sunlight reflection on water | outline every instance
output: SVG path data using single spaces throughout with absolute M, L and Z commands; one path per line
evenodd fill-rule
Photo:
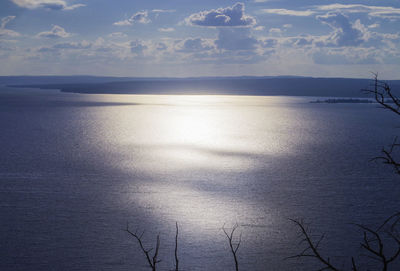
M 153 193 L 136 193 L 132 199 L 136 205 L 154 209 L 153 215 L 158 216 L 165 215 L 171 219 L 189 224 L 193 227 L 219 227 L 226 222 L 248 221 L 255 217 L 260 208 L 249 199 L 241 199 L 231 194 L 209 193 L 213 189 L 200 190 L 196 183 L 196 178 L 190 172 L 203 169 L 203 174 L 218 172 L 225 175 L 253 170 L 267 167 L 262 157 L 285 155 L 295 150 L 297 146 L 302 144 L 309 139 L 301 136 L 301 131 L 308 128 L 302 124 L 298 131 L 300 136 L 294 136 L 284 127 L 296 127 L 296 118 L 290 110 L 275 105 L 281 102 L 281 97 L 246 97 L 218 96 L 135 96 L 113 95 L 111 98 L 113 102 L 136 102 L 139 106 L 108 108 L 107 113 L 109 121 L 103 123 L 102 129 L 96 129 L 97 136 L 101 136 L 104 140 L 118 146 L 119 151 L 123 148 L 124 158 L 117 166 L 127 172 L 141 171 L 152 176 L 163 176 L 148 187 Z M 239 184 L 237 179 L 224 178 L 208 180 L 206 185 L 218 190 L 217 185 L 234 187 Z M 173 174 L 186 172 L 188 179 L 174 179 Z M 138 184 L 134 182 L 125 189 L 134 192 Z M 204 175 L 197 181 L 204 182 Z M 286 104 L 291 99 L 285 98 Z M 133 195 L 128 193 L 128 198 Z

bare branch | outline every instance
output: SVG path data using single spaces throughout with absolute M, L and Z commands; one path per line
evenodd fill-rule
M 390 86 L 385 82 L 378 80 L 378 73 L 373 73 L 374 77 L 374 83 L 372 89 L 363 89 L 364 92 L 373 94 L 376 101 L 378 103 L 384 108 L 389 110 L 400 116 L 400 99 L 394 95 Z M 397 143 L 397 136 L 392 144 L 391 144 L 389 149 L 382 148 L 383 155 L 376 157 L 371 160 L 382 160 L 386 164 L 392 165 L 398 174 L 400 174 L 400 163 L 395 160 L 394 156 L 394 152 L 396 148 L 400 147 L 400 144 Z
M 125 230 L 127 232 L 136 239 L 142 251 L 146 257 L 149 267 L 153 270 L 151 271 L 156 271 L 156 264 L 162 261 L 157 259 L 158 254 L 160 245 L 160 241 L 159 234 L 157 236 L 156 248 L 153 256 L 151 258 L 150 253 L 153 249 L 145 249 L 144 245 L 143 244 L 142 238 L 144 234 L 144 230 L 139 236 L 137 233 L 137 231 L 133 232 L 129 230 L 129 225 L 127 222 L 127 226 Z
M 234 259 L 235 265 L 235 270 L 237 271 L 239 270 L 239 266 L 237 256 L 237 252 L 240 246 L 241 242 L 242 235 L 240 232 L 239 239 L 235 245 L 233 240 L 234 238 L 234 233 L 237 228 L 238 228 L 238 224 L 235 224 L 229 234 L 228 233 L 223 225 L 222 229 L 228 240 L 232 255 Z
M 302 236 L 303 236 L 305 241 L 307 244 L 307 248 L 302 252 L 299 254 L 289 257 L 290 258 L 294 258 L 311 257 L 315 258 L 324 265 L 322 269 L 319 270 L 327 270 L 337 271 L 341 270 L 339 269 L 332 264 L 331 263 L 329 258 L 324 258 L 321 254 L 318 248 L 318 247 L 324 236 L 322 236 L 316 244 L 312 241 L 311 237 L 303 222 L 297 220 L 291 219 L 289 219 L 293 222 L 300 228 Z M 310 254 L 305 252 L 310 251 Z M 355 270 L 357 269 L 352 268 Z
M 389 110 L 395 113 L 396 114 L 400 115 L 400 102 L 399 98 L 394 95 L 390 86 L 385 82 L 378 80 L 378 74 L 374 73 L 374 80 L 373 89 L 362 89 L 364 92 L 373 94 L 376 101 L 377 102 L 384 108 Z
M 178 250 L 178 237 L 179 231 L 178 224 L 176 221 L 176 227 L 175 244 L 175 271 L 179 271 L 179 267 Z

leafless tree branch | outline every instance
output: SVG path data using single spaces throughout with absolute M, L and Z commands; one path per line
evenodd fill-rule
M 373 94 L 375 99 L 382 107 L 391 111 L 398 115 L 400 115 L 400 102 L 399 98 L 394 95 L 391 88 L 386 82 L 379 80 L 378 79 L 378 75 L 377 73 L 373 73 L 374 77 L 374 81 L 373 88 L 371 89 L 362 89 L 364 92 Z
M 176 227 L 175 244 L 175 271 L 179 271 L 179 267 L 178 250 L 178 237 L 179 231 L 178 224 L 176 221 Z
M 378 80 L 378 74 L 373 72 L 374 78 L 374 82 L 371 89 L 362 89 L 364 92 L 373 94 L 376 101 L 378 103 L 384 108 L 389 110 L 397 115 L 400 115 L 400 99 L 394 95 L 392 90 L 390 86 L 385 82 Z M 387 150 L 386 148 L 382 148 L 382 155 L 374 158 L 371 160 L 380 160 L 384 162 L 382 163 L 388 164 L 393 166 L 398 175 L 400 172 L 400 163 L 395 159 L 394 154 L 397 149 L 400 145 L 397 141 L 397 136 Z
M 160 240 L 159 233 L 157 236 L 156 247 L 153 256 L 150 255 L 150 253 L 153 249 L 154 248 L 149 249 L 145 249 L 144 245 L 143 244 L 142 238 L 144 234 L 144 231 L 140 234 L 137 233 L 137 231 L 133 232 L 129 229 L 129 225 L 127 222 L 127 226 L 125 230 L 127 232 L 136 239 L 142 251 L 146 257 L 149 267 L 153 270 L 151 271 L 156 271 L 156 265 L 162 261 L 157 259 L 160 245 Z
M 222 228 L 222 229 L 228 240 L 232 255 L 234 259 L 235 265 L 235 270 L 238 271 L 239 269 L 238 259 L 237 256 L 237 252 L 239 248 L 240 247 L 242 234 L 240 232 L 239 239 L 234 245 L 234 234 L 237 228 L 238 228 L 238 224 L 235 224 L 232 229 L 230 233 L 227 232 L 225 228 L 225 224 Z
M 320 262 L 324 265 L 323 266 L 321 270 L 325 270 L 340 271 L 340 269 L 336 267 L 330 262 L 330 258 L 326 258 L 322 256 L 318 248 L 318 247 L 320 243 L 324 237 L 324 235 L 321 236 L 319 240 L 315 243 L 312 239 L 310 234 L 303 222 L 293 219 L 289 219 L 293 222 L 298 226 L 304 239 L 302 239 L 307 245 L 307 247 L 299 254 L 292 256 L 291 256 L 286 259 L 297 258 L 310 257 L 315 258 Z M 353 263 L 353 271 L 357 271 L 357 269 Z

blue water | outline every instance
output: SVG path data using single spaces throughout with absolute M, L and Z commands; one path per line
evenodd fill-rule
M 349 255 L 359 255 L 360 234 L 351 222 L 375 226 L 387 216 L 399 210 L 400 181 L 391 168 L 368 160 L 380 154 L 381 147 L 389 144 L 398 133 L 396 116 L 372 104 L 318 104 L 308 103 L 315 98 L 289 97 L 113 95 L 90 95 L 61 93 L 55 90 L 14 89 L 2 88 L 0 92 L 0 270 L 148 270 L 145 259 L 134 240 L 123 230 L 128 222 L 132 230 L 145 230 L 145 246 L 154 246 L 157 233 L 161 236 L 160 270 L 172 270 L 175 222 L 180 225 L 179 246 L 181 270 L 234 270 L 226 238 L 221 229 L 224 224 L 227 229 L 237 223 L 242 236 L 239 259 L 241 270 L 309 270 L 318 268 L 317 262 L 306 260 L 283 260 L 302 251 L 297 229 L 288 218 L 304 219 L 316 235 L 323 232 L 327 236 L 321 248 L 336 263 L 349 265 Z

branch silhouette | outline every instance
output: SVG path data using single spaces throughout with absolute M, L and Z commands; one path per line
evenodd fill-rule
M 175 249 L 174 253 L 175 257 L 175 271 L 179 271 L 179 267 L 178 250 L 178 237 L 179 231 L 178 224 L 176 221 L 176 227 L 175 244 Z
M 396 114 L 396 115 L 400 115 L 400 100 L 393 92 L 392 88 L 385 82 L 378 79 L 378 74 L 373 72 L 374 78 L 374 82 L 371 86 L 373 87 L 369 89 L 362 89 L 363 92 L 373 94 L 376 102 L 382 106 L 382 108 L 386 109 Z M 400 174 L 400 162 L 397 161 L 395 157 L 395 153 L 400 146 L 398 142 L 396 137 L 393 142 L 388 149 L 384 148 L 382 150 L 382 156 L 378 156 L 370 160 L 379 160 L 386 164 L 393 166 L 397 174 Z
M 235 270 L 238 271 L 239 269 L 239 265 L 237 256 L 237 252 L 239 248 L 240 247 L 242 234 L 240 232 L 239 239 L 234 245 L 234 234 L 237 228 L 238 228 L 238 224 L 235 224 L 232 229 L 230 233 L 227 232 L 225 228 L 225 225 L 223 225 L 222 229 L 228 240 L 231 252 L 234 259 L 235 265 Z
M 293 256 L 287 257 L 286 259 L 309 257 L 315 258 L 325 266 L 321 270 L 325 270 L 340 271 L 340 269 L 334 266 L 330 261 L 330 257 L 324 257 L 319 250 L 319 246 L 324 237 L 322 234 L 317 242 L 313 241 L 309 229 L 305 225 L 303 221 L 293 219 L 289 219 L 299 227 L 301 234 L 304 238 L 302 239 L 300 243 L 305 242 L 307 245 L 305 249 L 298 254 Z M 353 261 L 353 266 L 355 267 L 354 260 Z M 357 271 L 356 267 L 353 271 Z
M 129 225 L 127 222 L 127 226 L 125 230 L 127 232 L 136 239 L 141 249 L 145 256 L 149 266 L 152 270 L 152 271 L 156 271 L 156 265 L 162 261 L 157 259 L 160 245 L 160 240 L 159 233 L 157 236 L 156 247 L 153 256 L 150 255 L 150 253 L 153 249 L 154 248 L 149 249 L 145 249 L 144 245 L 143 244 L 142 238 L 144 234 L 144 231 L 140 234 L 137 233 L 137 231 L 133 232 L 129 229 Z

